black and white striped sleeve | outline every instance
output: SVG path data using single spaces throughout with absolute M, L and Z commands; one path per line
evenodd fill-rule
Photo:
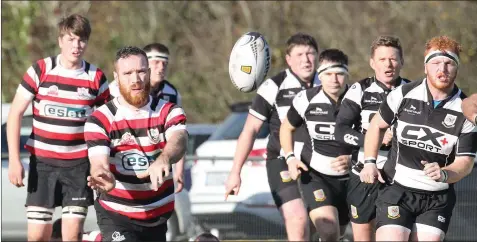
M 303 90 L 298 93 L 294 98 L 291 106 L 287 114 L 287 117 L 291 125 L 295 127 L 298 127 L 302 125 L 304 120 L 305 120 L 305 113 L 309 105 L 309 102 L 306 94 L 306 90 Z
M 399 86 L 399 87 L 389 93 L 387 97 L 380 106 L 379 111 L 380 114 L 382 118 L 387 124 L 391 125 L 395 122 L 395 118 L 404 96 L 402 86 Z
M 364 135 L 353 128 L 354 125 L 361 125 L 361 110 L 362 112 L 361 102 L 363 94 L 363 90 L 361 84 L 357 82 L 352 85 L 348 90 L 343 98 L 341 103 L 339 112 L 336 119 L 335 137 L 337 141 L 351 145 L 357 147 L 363 146 L 364 140 Z
M 474 157 L 476 156 L 477 148 L 477 127 L 470 122 L 469 120 L 465 119 L 461 133 L 458 139 L 456 154 L 456 156 L 469 156 Z
M 252 103 L 249 113 L 260 120 L 265 121 L 269 119 L 271 115 L 279 89 L 276 83 L 272 79 L 268 79 L 263 83 L 261 84 L 257 91 L 257 94 Z

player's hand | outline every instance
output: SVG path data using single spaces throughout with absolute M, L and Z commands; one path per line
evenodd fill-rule
M 225 200 L 227 200 L 228 196 L 231 195 L 238 195 L 240 188 L 241 184 L 241 180 L 240 173 L 232 172 L 229 175 L 225 185 L 226 190 L 225 195 Z
M 361 182 L 372 184 L 373 183 L 376 181 L 376 177 L 381 183 L 385 183 L 385 182 L 380 173 L 376 165 L 377 164 L 370 163 L 366 163 L 368 164 L 364 164 L 364 168 L 361 170 L 360 174 L 360 178 Z
M 136 174 L 139 179 L 143 179 L 149 177 L 151 182 L 151 188 L 155 191 L 159 190 L 158 189 L 158 184 L 161 185 L 164 181 L 164 177 L 168 177 L 170 175 L 170 171 L 171 167 L 169 160 L 165 159 L 165 157 L 160 155 L 154 162 L 152 162 L 148 169 L 144 172 Z
M 100 192 L 106 193 L 110 191 L 115 187 L 116 183 L 115 177 L 114 176 L 109 170 L 105 169 L 102 167 L 98 167 L 92 172 L 90 176 L 87 177 L 87 181 L 89 182 L 86 184 L 94 190 L 98 190 Z
M 432 179 L 436 181 L 440 181 L 442 176 L 441 168 L 437 162 L 429 163 L 428 162 L 423 160 L 423 161 L 420 162 L 424 165 L 424 169 L 423 170 L 426 175 Z
M 331 168 L 336 171 L 339 172 L 343 172 L 347 170 L 349 166 L 349 162 L 350 156 L 348 155 L 343 155 L 339 156 L 331 162 Z
M 290 158 L 288 162 L 288 170 L 290 175 L 293 180 L 298 180 L 296 179 L 300 176 L 301 172 L 300 168 L 304 170 L 304 171 L 308 171 L 308 169 L 306 165 L 301 161 L 295 158 Z
M 24 169 L 23 165 L 20 160 L 14 161 L 10 160 L 9 162 L 8 169 L 8 176 L 11 183 L 17 187 L 23 187 L 24 185 L 23 180 L 25 175 L 24 173 Z
M 178 168 L 175 172 L 173 177 L 175 185 L 176 185 L 175 193 L 178 193 L 182 191 L 184 186 L 184 176 L 183 172 L 179 169 Z
M 393 137 L 393 133 L 391 129 L 387 129 L 387 131 L 385 133 L 382 144 L 387 146 L 391 145 L 391 142 Z

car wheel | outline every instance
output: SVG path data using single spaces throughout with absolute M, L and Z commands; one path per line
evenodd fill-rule
M 169 241 L 175 240 L 180 233 L 178 220 L 177 216 L 175 212 L 173 212 L 173 213 L 169 219 L 167 221 L 167 227 L 166 240 Z

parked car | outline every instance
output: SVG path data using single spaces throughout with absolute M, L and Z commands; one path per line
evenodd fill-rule
M 192 213 L 206 229 L 219 229 L 221 239 L 251 238 L 256 239 L 262 238 L 264 239 L 283 238 L 284 232 L 282 218 L 275 206 L 269 187 L 265 163 L 266 155 L 266 146 L 268 141 L 269 131 L 268 124 L 264 123 L 257 136 L 250 156 L 264 158 L 260 160 L 246 161 L 241 173 L 242 183 L 238 196 L 229 196 L 228 200 L 224 201 L 225 183 L 232 166 L 232 160 L 237 144 L 237 140 L 244 126 L 250 103 L 237 103 L 230 107 L 231 112 L 228 116 L 207 141 L 198 147 L 196 151 L 198 158 L 191 170 L 192 176 L 192 187 L 190 191 L 191 207 Z M 216 159 L 206 159 L 208 158 L 217 157 Z
M 197 124 L 187 124 L 187 130 L 189 134 L 188 144 L 187 149 L 186 155 L 190 156 L 194 155 L 197 148 L 208 139 L 214 133 L 218 126 L 217 124 L 195 123 Z M 185 189 L 190 190 L 192 184 L 191 177 L 191 168 L 195 161 L 191 159 L 187 159 L 185 163 L 184 173 L 185 175 Z
M 22 239 L 26 238 L 27 226 L 25 204 L 27 192 L 26 186 L 29 167 L 29 153 L 23 148 L 31 133 L 33 120 L 32 111 L 31 106 L 27 109 L 24 115 L 21 126 L 20 151 L 22 154 L 22 160 L 25 170 L 25 177 L 24 181 L 25 187 L 18 188 L 12 185 L 8 178 L 8 148 L 6 136 L 6 121 L 10 108 L 10 104 L 2 104 L 1 148 L 2 154 L 2 196 L 1 200 L 2 212 L 2 239 Z M 181 192 L 175 195 L 175 210 L 168 222 L 168 232 L 166 236 L 168 240 L 175 240 L 180 237 L 189 236 L 189 231 L 193 226 L 193 219 L 191 215 L 189 195 L 187 190 L 183 189 Z M 84 231 L 98 230 L 94 206 L 90 206 L 84 226 Z M 188 130 L 192 139 L 188 142 L 199 142 L 203 139 L 200 134 L 196 136 L 198 132 L 194 131 L 194 126 L 192 125 L 192 130 Z M 61 213 L 61 208 L 56 208 L 54 218 L 54 220 L 58 219 Z

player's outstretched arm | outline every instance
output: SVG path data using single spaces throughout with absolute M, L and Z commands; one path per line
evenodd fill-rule
M 233 161 L 233 166 L 226 183 L 226 189 L 225 200 L 229 194 L 233 194 L 237 195 L 239 191 L 241 183 L 240 176 L 241 170 L 247 158 L 253 147 L 256 136 L 263 124 L 263 121 L 250 114 L 248 114 L 244 127 L 238 139 L 235 153 Z
M 177 130 L 172 133 L 168 139 L 167 143 L 165 146 L 163 151 L 160 156 L 169 161 L 169 164 L 174 164 L 176 163 L 183 158 L 187 149 L 188 138 L 188 134 L 186 130 Z
M 116 183 L 114 175 L 111 172 L 109 168 L 109 159 L 108 155 L 100 154 L 102 155 L 95 155 L 89 156 L 90 164 L 90 176 L 87 177 L 88 185 L 94 190 L 98 190 L 105 193 L 110 191 L 114 188 Z

